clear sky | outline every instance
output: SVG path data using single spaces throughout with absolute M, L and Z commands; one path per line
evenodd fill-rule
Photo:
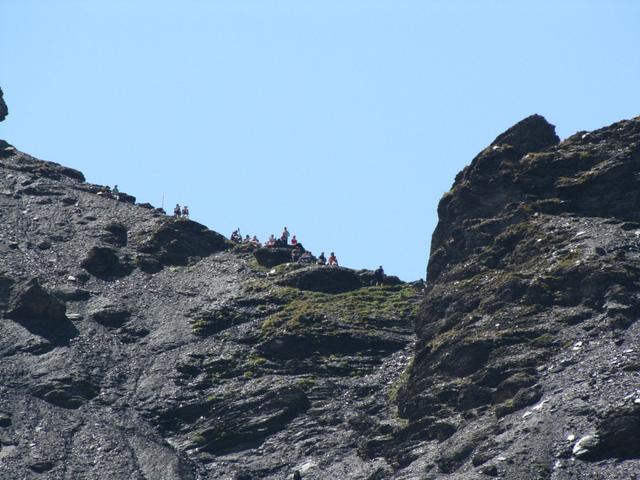
M 589 130 L 640 114 L 640 2 L 636 0 L 440 0 L 0 0 L 0 80 L 11 115 L 0 126 L 0 137 L 34 156 L 80 169 L 92 183 L 113 185 L 157 206 L 189 205 L 194 219 L 227 236 L 237 227 L 262 239 L 286 225 L 313 253 L 335 251 L 342 265 L 358 268 L 384 265 L 386 272 L 408 280 L 424 278 L 430 238 L 437 221 L 437 200 L 451 187 L 455 174 L 502 131 L 532 113 L 544 114 L 563 138 L 579 130 Z

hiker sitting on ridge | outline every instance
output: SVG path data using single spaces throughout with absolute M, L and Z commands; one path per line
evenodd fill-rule
M 328 261 L 329 266 L 339 266 L 337 258 L 334 252 L 331 252 L 331 254 Z
M 378 269 L 375 270 L 374 275 L 374 284 L 377 285 L 383 285 L 384 277 L 384 271 L 382 266 L 380 265 Z
M 240 233 L 240 229 L 239 228 L 235 230 L 234 230 L 231 235 L 230 240 L 235 243 L 241 243 L 242 241 L 242 237 Z
M 265 245 L 266 247 L 271 248 L 275 247 L 276 245 L 276 240 L 274 234 L 271 234 Z
M 296 235 L 293 235 L 291 241 L 291 245 L 295 245 L 294 246 L 298 244 L 297 237 L 296 239 Z
M 313 264 L 315 259 L 314 258 L 311 252 L 307 251 L 306 251 L 298 258 L 298 263 L 303 264 Z
M 324 252 L 321 252 L 320 256 L 319 256 L 317 261 L 317 265 L 326 265 L 327 260 L 326 259 Z
M 181 217 L 182 210 L 179 204 L 176 204 L 175 208 L 174 209 L 174 217 L 178 218 Z
M 293 249 L 291 254 L 292 262 L 297 262 L 298 260 L 302 255 L 302 250 L 300 246 L 299 245 L 295 245 L 297 246 Z
M 261 246 L 261 244 L 259 240 L 255 234 L 251 240 L 251 242 L 255 247 L 260 248 Z

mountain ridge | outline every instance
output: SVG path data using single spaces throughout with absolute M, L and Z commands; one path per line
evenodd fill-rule
M 640 472 L 640 395 L 639 368 L 640 256 L 640 117 L 591 132 L 580 132 L 561 142 L 546 119 L 535 114 L 502 133 L 463 170 L 437 208 L 440 220 L 433 236 L 426 286 L 387 277 L 382 285 L 372 285 L 372 272 L 291 264 L 286 249 L 259 251 L 248 245 L 237 245 L 194 221 L 172 218 L 124 193 L 115 199 L 105 187 L 86 183 L 82 172 L 31 157 L 0 140 L 1 263 L 0 278 L 0 478 L 234 479 L 238 480 L 291 478 L 297 469 L 304 479 L 519 479 L 632 478 Z

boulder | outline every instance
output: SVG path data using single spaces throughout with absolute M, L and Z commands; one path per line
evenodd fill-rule
M 205 257 L 229 248 L 229 242 L 219 233 L 209 230 L 203 225 L 187 219 L 166 218 L 158 227 L 143 243 L 139 248 L 140 253 L 152 254 L 164 265 L 175 265 L 184 266 Z
M 118 200 L 125 203 L 134 204 L 136 203 L 136 197 L 126 193 L 122 192 L 121 191 L 118 195 Z
M 136 258 L 136 264 L 139 269 L 144 272 L 151 274 L 156 273 L 162 270 L 163 266 L 160 262 L 155 256 L 151 255 L 143 254 L 139 254 Z
M 258 249 L 253 253 L 259 265 L 267 268 L 271 268 L 281 264 L 291 262 L 291 249 L 286 247 L 270 248 L 264 247 Z
M 66 305 L 42 287 L 36 279 L 31 279 L 17 283 L 13 288 L 8 305 L 7 315 L 32 333 L 48 340 L 50 344 L 67 345 L 70 338 L 77 336 L 78 331 L 71 321 L 66 317 Z
M 120 327 L 129 320 L 131 316 L 131 312 L 126 308 L 114 305 L 105 305 L 91 312 L 90 317 L 98 323 L 108 328 L 116 328 Z
M 109 222 L 105 227 L 106 232 L 102 237 L 104 241 L 113 245 L 117 246 L 122 247 L 127 245 L 127 227 L 119 222 Z
M 27 321 L 44 322 L 49 322 L 53 323 L 66 321 L 66 306 L 43 288 L 36 279 L 29 279 L 15 285 L 10 298 L 7 315 L 13 318 Z
M 114 249 L 109 247 L 105 247 L 95 246 L 90 250 L 81 263 L 81 266 L 88 272 L 96 277 L 104 279 L 121 277 L 127 275 L 131 270 L 131 265 L 121 260 Z
M 313 291 L 327 293 L 341 293 L 356 290 L 362 287 L 362 283 L 355 271 L 343 267 L 313 266 L 294 271 L 286 275 L 277 282 L 281 285 L 293 287 L 303 290 Z

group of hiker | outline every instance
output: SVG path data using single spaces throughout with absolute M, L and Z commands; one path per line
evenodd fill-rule
M 189 218 L 189 207 L 185 205 L 181 207 L 178 203 L 174 208 L 174 212 L 173 213 L 175 218 Z
M 257 236 L 249 237 L 251 236 L 247 235 L 243 238 L 240 232 L 239 228 L 232 232 L 230 239 L 232 242 L 240 244 L 250 244 L 256 246 L 254 247 L 260 248 L 262 245 Z
M 304 249 L 295 234 L 291 235 L 287 227 L 285 226 L 282 233 L 278 238 L 272 233 L 264 244 L 265 248 L 286 248 L 293 247 L 291 250 L 291 256 L 292 262 L 311 264 L 335 266 L 339 266 L 335 252 L 331 252 L 328 260 L 323 251 L 316 259 L 310 251 Z M 258 248 L 263 247 L 257 236 L 250 237 L 248 234 L 243 238 L 239 228 L 238 228 L 231 233 L 230 239 L 232 242 L 240 244 L 251 244 Z
M 292 262 L 298 263 L 334 266 L 339 266 L 335 252 L 331 252 L 328 260 L 323 251 L 316 259 L 310 251 L 304 249 L 298 240 L 295 234 L 291 236 L 287 227 L 285 226 L 281 235 L 278 239 L 272 233 L 264 245 L 266 248 L 292 247 L 291 256 Z M 243 238 L 238 228 L 231 233 L 230 239 L 232 242 L 240 244 L 251 244 L 257 248 L 261 248 L 262 244 L 255 234 L 251 238 L 248 234 Z M 189 218 L 189 208 L 187 205 L 181 206 L 177 203 L 172 214 L 176 218 Z M 117 184 L 113 188 L 107 187 L 99 192 L 98 195 L 104 195 L 119 200 L 120 193 Z M 374 271 L 374 281 L 375 285 L 382 285 L 384 280 L 384 271 L 382 265 Z

